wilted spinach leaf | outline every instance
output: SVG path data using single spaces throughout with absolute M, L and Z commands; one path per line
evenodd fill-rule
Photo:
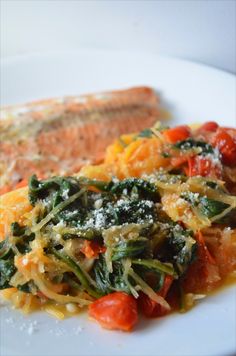
M 3 260 L 0 260 L 0 289 L 3 289 L 11 287 L 9 284 L 11 277 L 13 276 L 16 271 L 16 266 L 15 268 L 13 259 L 5 260 L 1 259 Z

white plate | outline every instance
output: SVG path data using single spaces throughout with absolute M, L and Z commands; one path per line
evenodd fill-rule
M 140 85 L 151 85 L 161 92 L 165 100 L 170 106 L 173 116 L 172 124 L 214 120 L 224 125 L 235 126 L 236 108 L 236 82 L 234 76 L 208 67 L 180 60 L 163 58 L 137 53 L 98 51 L 82 51 L 67 53 L 58 53 L 14 58 L 1 61 L 1 104 L 23 103 L 27 101 L 63 95 L 84 93 Z M 79 316 L 59 322 L 44 313 L 38 313 L 28 316 L 23 316 L 17 311 L 0 308 L 1 318 L 1 334 L 0 345 L 1 356 L 72 355 L 92 355 L 159 356 L 184 355 L 188 356 L 233 355 L 236 350 L 236 287 L 230 287 L 202 301 L 191 311 L 184 315 L 176 314 L 156 320 L 143 320 L 133 333 L 112 332 L 101 329 L 96 323 L 89 321 L 85 312 Z

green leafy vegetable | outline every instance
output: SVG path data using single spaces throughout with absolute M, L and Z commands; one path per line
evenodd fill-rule
M 29 242 L 33 240 L 35 238 L 35 234 L 33 233 L 27 228 L 23 226 L 20 226 L 18 222 L 15 222 L 11 224 L 11 231 L 13 236 L 18 237 L 15 244 L 19 252 L 23 254 L 29 252 L 31 249 Z
M 69 227 L 67 228 L 61 229 L 61 231 L 59 230 L 61 234 L 63 239 L 66 240 L 78 238 L 81 238 L 87 240 L 93 240 L 102 236 L 101 231 L 90 228 L 92 229 L 81 229 L 74 227 Z
M 236 208 L 233 209 L 227 214 L 225 216 L 218 220 L 217 221 L 218 224 L 223 224 L 227 226 L 232 228 L 232 229 L 236 228 Z
M 171 263 L 163 263 L 156 259 L 147 259 L 149 260 L 143 259 L 134 259 L 133 261 L 132 259 L 132 264 L 138 265 L 154 271 L 156 270 L 159 272 L 165 273 L 173 276 L 177 276 L 173 266 Z
M 127 144 L 123 141 L 121 137 L 119 137 L 118 140 L 122 147 L 125 147 L 123 148 L 127 147 Z
M 92 179 L 85 177 L 81 177 L 80 176 L 79 181 L 82 186 L 90 187 L 94 187 L 102 191 L 108 191 L 111 183 L 109 182 L 101 181 L 96 179 Z
M 33 281 L 29 281 L 22 285 L 18 285 L 17 288 L 19 290 L 25 293 L 32 293 L 32 289 L 37 290 L 37 288 Z
M 168 152 L 164 152 L 160 154 L 165 158 L 170 158 L 171 156 L 172 155 Z
M 205 215 L 209 218 L 212 218 L 217 215 L 222 213 L 225 209 L 227 209 L 230 205 L 220 201 L 218 201 L 204 197 L 200 197 L 202 198 L 199 198 L 199 202 L 198 207 L 204 215 Z
M 187 270 L 188 266 L 192 263 L 196 256 L 196 252 L 197 244 L 193 238 L 193 234 L 191 230 L 184 230 L 181 226 L 176 224 L 171 230 L 169 239 L 168 244 L 171 249 L 171 255 L 172 255 L 171 259 L 177 270 L 180 276 Z
M 114 180 L 107 182 L 80 177 L 55 177 L 45 180 L 40 180 L 35 176 L 31 177 L 29 185 L 29 199 L 33 205 L 38 205 L 39 211 L 36 222 L 32 227 L 23 227 L 16 222 L 11 225 L 11 246 L 8 239 L 0 243 L 1 283 L 3 287 L 8 286 L 11 278 L 15 272 L 14 261 L 14 251 L 19 251 L 23 256 L 34 245 L 30 243 L 37 235 L 37 239 L 43 238 L 45 242 L 45 253 L 63 262 L 67 267 L 67 272 L 58 272 L 52 276 L 48 275 L 52 283 L 66 282 L 69 286 L 71 295 L 77 291 L 85 291 L 95 298 L 114 291 L 122 291 L 133 294 L 137 298 L 139 289 L 156 291 L 160 290 L 163 285 L 166 273 L 177 279 L 184 273 L 194 258 L 195 241 L 192 237 L 192 233 L 171 220 L 162 209 L 158 187 L 158 182 L 169 184 L 181 183 L 186 178 L 169 174 L 164 177 L 163 173 L 157 173 L 157 184 L 138 178 L 131 178 L 120 181 Z M 84 239 L 97 242 L 107 249 L 105 253 L 100 253 L 92 262 L 88 273 L 84 267 L 87 261 L 82 248 Z M 34 287 L 30 282 L 16 287 L 26 293 L 35 293 Z M 138 281 L 142 281 L 142 286 L 137 287 Z M 91 190 L 90 187 L 96 188 L 100 191 Z M 79 239 L 83 241 L 66 241 Z M 73 246 L 77 246 L 76 254 Z
M 124 278 L 123 277 L 124 273 L 124 269 L 122 264 L 123 263 L 119 261 L 113 262 L 113 272 L 111 273 L 108 271 L 105 259 L 103 255 L 100 255 L 99 259 L 96 261 L 93 270 L 95 280 L 97 285 L 99 289 L 103 294 L 107 294 L 112 292 L 115 291 L 123 291 L 129 293 L 130 293 L 130 290 L 129 285 L 127 285 Z
M 128 178 L 116 183 L 113 183 L 110 188 L 110 192 L 113 194 L 120 195 L 124 194 L 125 191 L 127 196 L 128 195 L 132 193 L 133 189 L 136 188 L 137 192 L 139 198 L 142 198 L 151 199 L 155 201 L 159 201 L 160 197 L 158 191 L 158 189 L 155 184 L 153 184 L 145 180 L 136 178 Z
M 1 259 L 3 260 L 0 260 L 0 289 L 5 289 L 11 287 L 11 286 L 9 283 L 12 277 L 16 271 L 16 266 L 15 268 L 13 259 L 5 260 Z
M 20 236 L 24 235 L 26 231 L 26 227 L 20 226 L 18 222 L 15 222 L 11 224 L 11 231 L 13 236 Z
M 120 225 L 124 223 L 138 223 L 138 222 L 153 219 L 155 215 L 155 208 L 153 201 L 159 200 L 159 196 L 156 186 L 144 180 L 132 178 L 117 182 L 112 181 L 108 183 L 84 178 L 75 179 L 70 177 L 62 178 L 55 177 L 45 181 L 39 181 L 34 175 L 30 181 L 30 187 L 29 195 L 34 202 L 38 200 L 44 204 L 48 215 L 44 217 L 34 229 L 33 232 L 45 226 L 50 222 L 56 225 L 63 222 L 65 226 L 58 232 L 64 235 L 64 239 L 73 238 L 77 237 L 91 239 L 100 236 L 102 229 L 108 228 L 113 225 Z M 87 190 L 91 185 L 104 191 L 103 193 L 97 193 Z M 99 208 L 95 205 L 97 198 L 102 201 Z M 69 204 L 66 203 L 77 194 L 80 195 Z M 83 194 L 78 193 L 84 189 Z
M 76 262 L 68 255 L 64 252 L 57 251 L 55 248 L 51 248 L 51 252 L 53 253 L 55 257 L 62 261 L 70 267 L 72 271 L 78 279 L 79 280 L 81 284 L 90 295 L 96 298 L 98 298 L 101 296 L 99 292 L 92 287 L 88 279 L 79 265 L 78 262 Z
M 138 135 L 138 137 L 142 137 L 151 138 L 153 135 L 153 133 L 151 129 L 145 129 L 141 131 Z
M 200 212 L 206 216 L 208 218 L 212 218 L 215 216 L 220 214 L 225 210 L 230 207 L 230 205 L 226 203 L 219 201 L 211 199 L 205 196 L 201 196 L 197 193 L 185 192 L 181 194 L 181 198 L 182 198 L 191 203 L 194 207 L 198 208 Z
M 78 179 L 71 177 L 53 177 L 49 179 L 40 181 L 35 174 L 29 179 L 29 199 L 30 203 L 34 206 L 38 200 L 43 200 L 47 198 L 47 203 L 51 202 L 51 208 L 53 208 L 66 199 L 77 192 L 81 189 Z
M 14 255 L 12 251 L 11 246 L 9 242 L 9 240 L 7 237 L 6 239 L 0 242 L 0 259 L 5 259 L 12 258 Z
M 141 254 L 146 250 L 147 250 L 149 241 L 147 238 L 138 238 L 132 240 L 122 241 L 115 246 L 112 250 L 113 250 L 112 260 L 114 261 L 129 257 L 133 257 L 137 256 Z
M 212 146 L 204 141 L 197 141 L 192 138 L 188 138 L 188 139 L 178 142 L 177 143 L 173 145 L 173 148 L 184 150 L 187 150 L 195 148 L 201 148 L 201 154 L 213 154 L 214 152 L 214 150 Z

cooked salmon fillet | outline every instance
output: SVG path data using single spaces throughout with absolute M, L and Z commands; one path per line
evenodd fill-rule
M 85 164 L 97 163 L 103 159 L 105 149 L 115 138 L 124 133 L 139 131 L 154 124 L 160 117 L 160 108 L 159 99 L 153 89 L 146 87 L 138 87 L 130 89 L 82 96 L 66 97 L 35 102 L 21 106 L 6 107 L 1 110 L 0 121 L 0 188 L 8 186 L 8 190 L 14 188 L 17 183 L 35 173 L 44 178 L 55 174 L 59 175 L 70 174 L 78 171 Z

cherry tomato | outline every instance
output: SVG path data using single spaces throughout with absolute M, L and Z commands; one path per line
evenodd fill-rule
M 207 261 L 208 262 L 212 264 L 214 264 L 216 263 L 215 260 L 210 253 L 206 245 L 203 235 L 200 231 L 198 231 L 195 236 L 195 238 L 198 244 L 198 253 L 200 258 Z
M 189 267 L 186 274 L 183 278 L 183 285 L 185 292 L 197 293 L 201 293 L 203 291 L 210 290 L 217 285 L 220 279 L 218 267 L 214 258 L 211 254 L 205 242 L 204 237 L 200 231 L 195 234 L 195 238 L 197 242 L 197 258 Z
M 141 310 L 143 314 L 147 317 L 153 318 L 162 316 L 166 315 L 169 311 L 164 307 L 157 303 L 151 299 L 146 295 L 144 293 L 140 293 L 140 295 L 138 299 L 138 303 Z M 173 277 L 166 274 L 164 284 L 162 288 L 157 294 L 162 297 L 165 298 L 173 281 Z
M 2 195 L 9 192 L 11 189 L 9 186 L 2 186 L 4 187 L 0 188 L 0 195 Z
M 89 306 L 89 315 L 97 321 L 103 328 L 110 329 L 116 329 L 126 331 L 131 331 L 137 322 L 138 318 L 137 303 L 134 297 L 123 292 L 114 292 L 98 299 Z
M 185 125 L 181 125 L 183 126 L 177 126 L 177 127 L 166 130 L 163 133 L 164 137 L 168 143 L 174 144 L 175 143 L 186 139 L 190 137 L 190 134 L 191 132 L 189 127 Z
M 236 137 L 236 128 L 228 127 L 222 127 L 220 128 L 226 131 L 231 134 L 235 139 Z
M 222 161 L 225 165 L 234 166 L 236 165 L 236 141 L 225 129 L 219 128 L 213 137 L 211 141 L 212 145 L 218 148 L 222 156 Z
M 170 161 L 171 162 L 171 166 L 174 168 L 176 168 L 184 164 L 188 161 L 189 157 L 187 156 L 179 156 L 177 157 L 172 157 Z
M 18 189 L 24 187 L 28 185 L 28 180 L 26 179 L 21 180 L 19 183 L 18 182 L 14 189 Z
M 99 245 L 99 243 L 95 241 L 91 241 L 85 240 L 82 249 L 81 247 L 81 252 L 88 258 L 94 258 L 98 257 L 99 253 L 104 253 L 106 250 L 105 246 L 103 246 Z
M 204 131 L 214 132 L 218 129 L 219 125 L 217 123 L 213 121 L 208 121 L 210 122 L 207 122 L 200 126 L 201 127 L 197 130 L 200 132 L 206 132 Z
M 222 175 L 222 171 L 221 166 L 213 163 L 211 159 L 206 158 L 199 156 L 196 156 L 188 158 L 188 169 L 186 170 L 186 174 L 190 177 L 194 176 L 199 175 L 204 177 L 209 176 L 220 179 Z

